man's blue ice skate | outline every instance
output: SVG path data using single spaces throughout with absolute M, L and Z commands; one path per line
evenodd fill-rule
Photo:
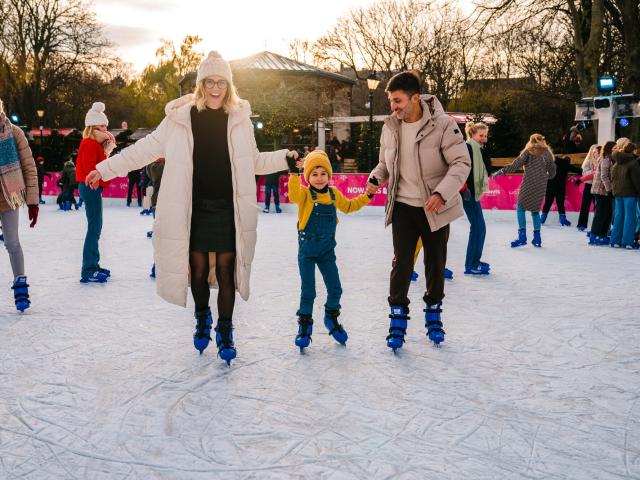
M 201 354 L 207 347 L 211 339 L 210 335 L 212 326 L 212 318 L 210 309 L 208 306 L 205 310 L 197 311 L 195 312 L 196 326 L 193 338 L 194 346 Z
M 99 271 L 97 271 L 85 276 L 81 276 L 80 283 L 103 283 L 107 282 L 108 278 L 106 274 Z
M 514 248 L 521 246 L 528 244 L 527 243 L 526 229 L 523 228 L 518 230 L 518 238 L 515 240 L 511 242 L 511 247 Z
M 440 302 L 439 304 L 429 305 L 424 309 L 425 315 L 425 325 L 427 329 L 427 337 L 437 346 L 444 341 L 445 336 L 445 332 L 442 328 L 443 325 L 441 319 L 442 305 Z
M 313 331 L 313 320 L 311 315 L 304 315 L 300 314 L 298 321 L 299 326 L 298 333 L 295 339 L 295 345 L 300 348 L 300 353 L 303 353 L 304 349 L 308 347 L 312 340 L 311 336 Z
M 237 354 L 234 344 L 232 330 L 233 332 L 232 319 L 224 319 L 220 318 L 215 329 L 216 333 L 216 343 L 218 350 L 218 354 L 227 364 L 230 368 L 231 360 L 235 359 Z
M 339 311 L 333 310 L 325 310 L 324 323 L 329 333 L 339 344 L 345 345 L 348 339 L 348 335 L 341 324 L 339 323 L 337 319 L 340 313 Z
M 13 286 L 11 287 L 14 291 L 14 298 L 16 307 L 18 311 L 22 312 L 28 308 L 29 308 L 30 304 L 28 289 L 27 278 L 26 276 L 19 276 L 14 282 Z
M 487 272 L 488 274 L 491 268 L 489 263 L 484 262 L 480 261 L 479 264 L 481 269 Z
M 405 342 L 405 338 L 407 325 L 407 321 L 411 318 L 408 315 L 408 308 L 401 306 L 391 306 L 389 334 L 386 338 L 388 347 L 392 349 L 395 354 L 397 349 L 401 348 Z

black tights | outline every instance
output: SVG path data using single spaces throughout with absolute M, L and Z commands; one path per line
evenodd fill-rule
M 235 300 L 235 262 L 236 256 L 235 252 L 216 252 L 212 254 L 216 256 L 215 268 L 215 272 L 218 284 L 218 295 L 217 300 L 218 314 L 219 318 L 232 319 Z M 208 281 L 209 271 L 209 252 L 189 251 L 189 259 L 191 274 L 191 285 L 192 295 L 194 299 L 196 311 L 201 311 L 206 309 L 209 305 L 210 293 L 210 289 Z

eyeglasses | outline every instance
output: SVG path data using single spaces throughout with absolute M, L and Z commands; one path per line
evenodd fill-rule
M 212 79 L 205 79 L 204 82 L 205 87 L 210 89 L 217 85 L 219 89 L 223 89 L 227 87 L 227 81 L 223 79 L 217 81 Z

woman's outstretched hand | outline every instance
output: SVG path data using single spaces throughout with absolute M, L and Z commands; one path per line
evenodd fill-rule
M 98 188 L 100 180 L 102 179 L 101 175 L 97 170 L 93 170 L 87 175 L 85 180 L 85 184 L 94 190 Z

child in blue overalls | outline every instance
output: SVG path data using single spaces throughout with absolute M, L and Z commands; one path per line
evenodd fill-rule
M 332 168 L 327 154 L 321 150 L 316 150 L 306 155 L 304 163 L 304 177 L 310 187 L 302 187 L 299 175 L 290 174 L 288 187 L 290 200 L 298 205 L 298 236 L 299 242 L 298 261 L 301 279 L 301 289 L 300 306 L 297 313 L 299 328 L 295 343 L 302 352 L 311 342 L 313 321 L 312 317 L 313 305 L 316 296 L 315 281 L 315 266 L 317 265 L 322 275 L 327 291 L 327 299 L 325 306 L 324 324 L 335 340 L 344 345 L 349 337 L 337 319 L 340 313 L 340 300 L 342 292 L 335 256 L 337 215 L 337 209 L 345 213 L 355 212 L 370 202 L 371 196 L 363 194 L 353 199 L 347 199 L 337 188 L 328 186 L 332 175 Z

